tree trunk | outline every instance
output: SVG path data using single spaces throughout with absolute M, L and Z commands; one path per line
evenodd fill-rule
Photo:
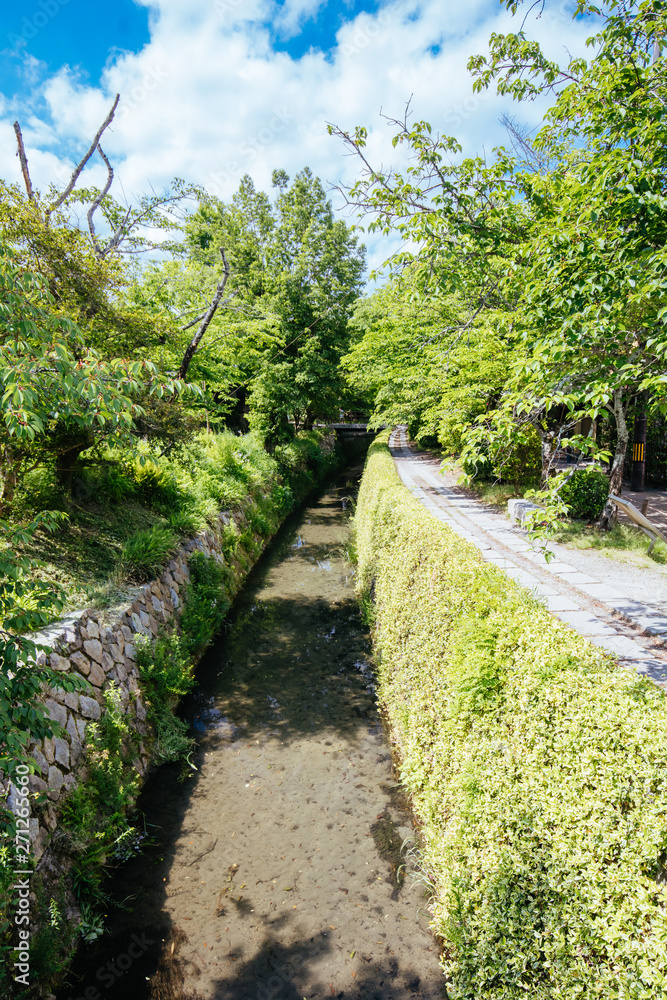
M 622 390 L 614 390 L 612 405 L 616 425 L 617 439 L 616 447 L 609 475 L 609 493 L 620 496 L 622 489 L 623 472 L 629 437 L 629 433 L 626 418 L 626 407 L 623 402 Z M 616 518 L 616 507 L 611 501 L 607 501 L 599 521 L 600 530 L 610 530 Z
M 73 484 L 77 461 L 82 452 L 91 446 L 92 440 L 87 439 L 86 441 L 78 443 L 60 453 L 56 457 L 56 463 L 55 470 L 56 478 L 59 484 L 68 495 L 72 495 Z
M 543 427 L 538 420 L 532 421 L 531 422 L 541 440 L 541 460 L 542 464 L 541 475 L 541 488 L 547 488 L 554 460 L 554 434 Z
M 230 273 L 229 265 L 223 248 L 220 249 L 223 262 L 223 275 L 217 287 L 211 303 L 201 321 L 196 333 L 187 348 L 177 374 L 179 379 L 185 380 L 191 360 L 196 352 L 203 337 L 220 304 Z

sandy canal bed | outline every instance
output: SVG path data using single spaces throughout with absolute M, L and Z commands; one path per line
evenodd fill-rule
M 429 933 L 427 905 L 422 886 L 403 874 L 400 846 L 414 837 L 411 818 L 392 774 L 390 755 L 373 694 L 369 641 L 354 599 L 352 570 L 345 557 L 349 521 L 345 503 L 356 483 L 342 479 L 288 527 L 251 577 L 231 616 L 228 629 L 200 667 L 200 687 L 186 708 L 199 732 L 198 770 L 182 781 L 177 766 L 163 767 L 150 781 L 140 802 L 156 846 L 127 865 L 116 878 L 113 893 L 129 909 L 110 913 L 110 932 L 88 949 L 61 998 L 82 996 L 95 983 L 103 1000 L 190 997 L 224 1000 L 295 1000 L 335 997 L 393 1000 L 444 996 L 437 944 Z

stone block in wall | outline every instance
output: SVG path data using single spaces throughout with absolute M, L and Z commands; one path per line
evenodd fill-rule
M 43 748 L 44 756 L 49 765 L 53 764 L 55 760 L 55 747 L 53 738 L 49 738 L 44 740 L 42 744 Z
M 70 773 L 63 775 L 63 791 L 68 792 L 72 790 L 77 784 L 77 778 L 74 774 L 70 772 Z
M 174 610 L 178 609 L 180 605 L 180 599 L 177 592 L 175 588 L 170 588 L 170 597 Z
M 49 764 L 41 750 L 36 745 L 29 751 L 29 755 L 38 768 L 42 775 L 45 776 L 48 772 Z
M 36 862 L 40 859 L 49 843 L 49 832 L 43 827 L 39 825 L 36 834 L 31 845 L 31 853 Z
M 47 781 L 34 774 L 29 776 L 29 786 L 32 792 L 36 794 L 49 791 Z M 48 776 L 48 769 L 47 771 L 47 778 Z
M 79 705 L 79 695 L 75 692 L 66 692 L 58 691 L 56 695 L 57 700 L 63 704 L 72 711 L 78 711 Z
M 82 642 L 79 632 L 72 627 L 68 627 L 64 631 L 61 638 L 61 645 L 68 648 L 73 651 L 76 649 L 81 648 Z
M 45 827 L 52 833 L 55 829 L 57 827 L 58 821 L 54 808 L 50 805 L 44 812 L 42 819 Z
M 103 650 L 102 661 L 102 667 L 105 672 L 108 673 L 114 669 L 115 665 L 115 660 L 113 656 L 105 650 Z
M 95 639 L 99 639 L 100 633 L 98 624 L 93 619 L 89 619 L 85 627 L 80 630 L 82 637 L 89 640 Z M 84 637 L 84 630 L 86 634 Z
M 85 652 L 88 657 L 100 664 L 102 663 L 102 654 L 103 652 L 101 642 L 96 638 L 84 641 L 83 646 Z
M 147 713 L 140 696 L 137 696 L 135 702 L 136 713 L 136 717 L 142 721 L 145 721 Z
M 62 656 L 56 653 L 50 653 L 49 662 L 52 669 L 63 672 L 69 671 L 71 666 L 69 660 Z
M 138 632 L 142 634 L 146 634 L 146 627 L 143 623 L 139 613 L 134 611 L 131 616 L 132 625 L 133 625 L 134 632 Z
M 121 627 L 122 636 L 126 642 L 131 642 L 133 638 L 134 632 L 129 626 L 124 624 Z
M 120 684 L 124 683 L 127 679 L 128 674 L 124 664 L 119 662 L 115 667 L 115 673 Z
M 81 651 L 77 651 L 70 656 L 70 661 L 83 676 L 87 677 L 90 671 L 91 662 Z
M 85 733 L 87 722 L 83 719 L 75 719 L 74 722 L 79 736 L 79 740 L 83 743 L 85 739 Z
M 80 698 L 80 711 L 82 716 L 87 719 L 94 720 L 99 720 L 101 713 L 100 707 L 96 700 L 93 698 L 81 695 Z
M 57 801 L 60 796 L 61 790 L 63 786 L 63 775 L 60 769 L 56 765 L 51 765 L 48 772 L 47 781 L 48 786 L 47 795 L 53 801 Z
M 123 651 L 120 640 L 119 641 L 110 643 L 109 647 L 109 651 L 111 656 L 116 663 L 122 662 L 123 658 Z
M 135 646 L 131 643 L 126 643 L 124 648 L 125 658 L 131 660 L 136 660 Z
M 66 725 L 67 717 L 67 711 L 65 707 L 59 704 L 51 698 L 47 698 L 44 703 L 46 709 L 50 718 L 64 727 Z
M 98 688 L 102 688 L 104 685 L 106 677 L 102 667 L 97 663 L 92 663 L 88 679 L 89 683 Z
M 73 772 L 76 768 L 79 765 L 84 761 L 85 757 L 84 745 L 78 738 L 72 738 L 70 745 L 70 770 Z
M 61 767 L 69 770 L 70 766 L 70 750 L 68 742 L 59 736 L 54 739 L 55 751 L 55 762 Z

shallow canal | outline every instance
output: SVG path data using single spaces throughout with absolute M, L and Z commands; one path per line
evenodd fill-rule
M 346 557 L 350 497 L 356 489 L 359 468 L 342 477 L 285 528 L 249 578 L 222 636 L 199 667 L 199 688 L 184 707 L 198 736 L 197 769 L 183 780 L 180 766 L 163 766 L 149 781 L 139 802 L 154 844 L 115 875 L 111 892 L 122 908 L 109 908 L 107 933 L 85 949 L 58 1000 L 85 996 L 87 1000 L 296 1000 L 335 997 L 393 1000 L 443 996 L 436 944 L 430 935 L 422 887 L 404 874 L 401 845 L 413 837 L 412 822 L 391 773 L 391 758 L 374 698 L 368 637 L 355 603 L 353 571 Z

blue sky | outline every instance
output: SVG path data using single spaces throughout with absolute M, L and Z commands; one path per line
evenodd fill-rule
M 82 79 L 97 83 L 107 63 L 123 52 L 138 52 L 150 42 L 149 9 L 130 0 L 118 0 L 102 5 L 86 0 L 30 0 L 15 6 L 5 4 L 0 12 L 0 46 L 4 57 L 0 62 L 0 92 L 8 96 L 29 96 L 37 79 L 54 73 L 65 64 L 80 70 Z M 380 0 L 352 0 L 340 4 L 330 0 L 313 9 L 305 9 L 297 23 L 289 26 L 276 25 L 269 19 L 263 26 L 271 33 L 274 52 L 284 52 L 297 61 L 312 49 L 328 54 L 334 48 L 338 29 L 364 12 L 375 14 L 382 5 Z M 26 55 L 39 62 L 26 65 Z
M 6 95 L 27 94 L 31 91 L 31 73 L 26 71 L 25 55 L 41 62 L 40 75 L 54 73 L 64 64 L 80 67 L 87 79 L 97 83 L 105 66 L 118 50 L 139 51 L 150 39 L 148 10 L 129 0 L 118 0 L 102 5 L 90 0 L 30 0 L 16 4 L 4 3 L 0 12 L 1 42 L 4 57 L 0 62 L 0 91 Z
M 538 126 L 546 106 L 543 101 L 518 107 L 489 91 L 474 95 L 466 66 L 469 55 L 485 51 L 491 31 L 517 31 L 524 15 L 513 19 L 497 0 L 302 0 L 110 0 L 28 0 L 17 5 L 2 4 L 0 24 L 0 178 L 21 183 L 11 122 L 21 122 L 34 183 L 42 189 L 50 184 L 63 185 L 119 92 L 122 101 L 103 145 L 116 170 L 113 192 L 120 201 L 131 201 L 143 192 L 164 188 L 175 175 L 196 182 L 222 198 L 230 197 L 245 172 L 251 174 L 258 186 L 267 190 L 273 168 L 282 167 L 292 175 L 307 164 L 329 185 L 353 183 L 359 167 L 327 133 L 327 121 L 348 129 L 363 124 L 369 129 L 368 152 L 374 166 L 405 166 L 391 143 L 392 131 L 379 112 L 399 117 L 410 98 L 415 115 L 460 140 L 467 154 L 480 153 L 505 139 L 499 116 L 509 112 L 531 127 Z M 572 21 L 573 0 L 547 0 L 542 18 L 528 17 L 526 33 L 540 40 L 549 55 L 561 60 L 582 53 L 592 25 Z M 82 180 L 101 185 L 106 172 L 94 156 Z M 372 263 L 384 255 L 380 240 L 371 244 Z

